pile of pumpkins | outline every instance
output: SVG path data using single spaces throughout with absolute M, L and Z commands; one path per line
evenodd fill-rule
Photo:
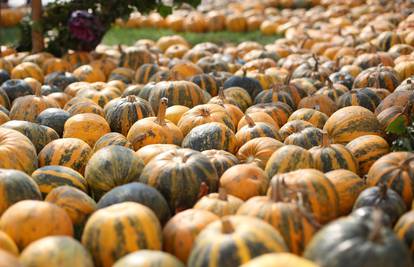
M 0 22 L 0 26 L 5 27 L 10 27 L 17 26 L 25 15 L 29 12 L 26 8 L 1 8 Z
M 33 54 L 3 48 L 0 60 L 0 266 L 51 267 L 227 266 L 259 267 L 276 266 L 325 267 L 360 266 L 413 267 L 414 239 L 414 153 L 408 151 L 392 152 L 392 140 L 396 137 L 387 133 L 387 127 L 397 119 L 410 125 L 414 106 L 414 25 L 413 4 L 395 2 L 385 5 L 375 1 L 359 5 L 359 1 L 331 1 L 329 5 L 303 10 L 284 10 L 279 14 L 291 22 L 284 37 L 266 45 L 248 41 L 235 45 L 219 46 L 209 42 L 192 45 L 178 35 L 166 36 L 156 40 L 139 40 L 131 47 L 99 45 L 92 53 L 72 51 L 59 58 L 45 52 Z

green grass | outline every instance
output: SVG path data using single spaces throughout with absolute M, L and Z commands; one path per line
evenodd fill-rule
M 12 27 L 8 28 L 2 27 L 0 29 L 0 45 L 9 45 L 16 46 L 18 43 L 20 39 L 20 31 L 18 27 Z

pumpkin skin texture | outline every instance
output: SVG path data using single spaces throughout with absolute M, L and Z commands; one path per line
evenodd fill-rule
M 367 174 L 370 168 L 374 162 L 383 156 L 390 152 L 390 148 L 386 140 L 380 136 L 374 135 L 365 135 L 357 138 L 347 144 L 346 147 L 354 156 L 358 162 L 359 170 L 358 172 L 361 176 Z
M 185 267 L 177 258 L 167 253 L 161 251 L 141 250 L 130 254 L 118 260 L 112 267 L 155 267 L 159 266 L 180 267 Z
M 372 165 L 368 173 L 366 181 L 368 186 L 375 186 L 384 183 L 391 189 L 397 192 L 403 199 L 407 207 L 410 207 L 414 197 L 414 185 L 412 181 L 412 174 L 414 171 L 413 166 L 414 154 L 408 152 L 393 152 L 383 156 Z
M 248 114 L 260 111 L 262 111 L 270 115 L 279 126 L 283 126 L 288 120 L 289 116 L 291 115 L 293 111 L 291 107 L 288 105 L 284 103 L 280 102 L 274 102 L 276 103 L 271 103 L 257 104 L 246 109 L 245 114 Z
M 5 81 L 1 86 L 1 87 L 7 95 L 11 103 L 17 98 L 22 96 L 29 95 L 33 95 L 34 91 L 26 81 L 18 79 L 10 79 L 12 80 Z
M 365 135 L 375 135 L 382 136 L 383 134 L 380 123 L 373 113 L 367 109 L 362 107 L 356 106 L 352 106 L 348 107 L 345 107 L 335 112 L 327 121 L 324 126 L 323 130 L 328 132 L 328 134 L 332 139 L 333 143 L 345 144 L 353 140 L 358 137 Z
M 196 209 L 189 209 L 177 214 L 168 221 L 163 230 L 163 250 L 175 256 L 183 262 L 186 263 L 193 247 L 195 240 L 200 232 L 209 224 L 219 219 L 219 217 L 208 211 Z
M 258 219 L 245 216 L 227 216 L 218 221 L 214 222 L 208 225 L 205 229 L 201 231 L 195 242 L 195 244 L 189 258 L 188 266 L 198 267 L 205 266 L 218 266 L 235 267 L 247 262 L 253 258 L 267 253 L 276 252 L 285 252 L 288 250 L 284 241 L 280 234 L 268 224 Z M 245 249 L 240 249 L 242 247 Z
M 7 109 L 10 109 L 11 104 L 8 96 L 4 90 L 2 89 L 1 84 L 1 80 L 0 83 L 0 105 L 1 105 Z
M 373 112 L 375 111 L 376 107 L 380 104 L 381 100 L 381 99 L 372 89 L 368 88 L 360 88 L 358 89 L 353 89 L 348 92 L 344 93 L 337 101 L 339 109 L 348 106 L 361 106 L 366 108 Z
M 302 169 L 294 171 L 275 175 L 271 180 L 271 184 L 275 183 L 284 184 L 286 189 L 280 192 L 280 198 L 288 197 L 292 198 L 292 194 L 294 195 L 298 192 L 302 192 L 303 200 L 308 206 L 309 211 L 319 223 L 325 223 L 337 218 L 339 213 L 339 197 L 334 185 L 332 183 L 323 173 L 315 169 Z M 269 190 L 267 195 L 271 195 L 271 190 Z
M 211 212 L 220 217 L 223 217 L 229 215 L 235 215 L 237 211 L 243 203 L 243 200 L 237 197 L 228 194 L 224 188 L 220 188 L 218 193 L 211 193 L 203 197 L 194 205 L 194 209 L 206 210 Z
M 19 249 L 23 249 L 33 242 L 44 237 L 56 235 L 60 235 L 73 236 L 73 228 L 71 220 L 65 211 L 56 205 L 46 202 L 35 200 L 24 200 L 15 204 L 3 213 L 2 217 L 0 219 L 0 229 L 10 236 L 16 243 Z
M 229 152 L 223 150 L 219 150 L 211 149 L 213 150 L 208 150 L 202 151 L 202 154 L 206 155 L 208 157 L 215 167 L 217 171 L 218 177 L 222 177 L 221 176 L 226 170 L 235 165 L 239 163 L 239 161 L 234 155 Z
M 400 217 L 396 224 L 394 228 L 394 231 L 399 239 L 403 241 L 407 246 L 410 250 L 412 254 L 414 250 L 413 242 L 414 242 L 413 234 L 414 236 L 414 211 L 412 210 L 406 213 Z
M 70 113 L 64 110 L 57 108 L 49 108 L 44 110 L 38 115 L 36 119 L 36 123 L 49 127 L 56 131 L 56 132 L 59 136 L 63 136 L 64 126 L 65 122 L 71 117 Z
M 309 168 L 314 168 L 315 164 L 311 154 L 305 149 L 298 146 L 292 145 L 285 145 L 274 152 L 267 162 L 265 169 L 266 174 L 270 178 L 279 173 L 285 173 L 296 170 L 300 169 Z
M 35 122 L 38 115 L 44 110 L 48 108 L 60 108 L 59 104 L 55 101 L 44 96 L 36 95 L 29 95 L 27 96 L 23 96 L 16 99 L 13 103 L 13 105 L 10 111 L 10 118 L 13 120 L 23 120 L 33 122 Z
M 228 79 L 224 82 L 224 89 L 226 89 L 232 87 L 240 87 L 244 89 L 248 92 L 252 99 L 254 99 L 259 93 L 263 91 L 263 89 L 260 83 L 260 82 L 253 78 L 247 77 L 245 75 L 241 77 L 239 76 L 233 76 Z
M 240 266 L 241 267 L 284 267 L 288 266 L 313 267 L 320 267 L 312 262 L 294 254 L 288 253 L 270 253 L 255 258 L 247 263 Z
M 82 267 L 94 267 L 92 258 L 88 252 L 79 242 L 72 238 L 64 236 L 51 236 L 36 241 L 32 243 L 24 250 L 20 256 L 20 260 L 26 267 L 41 267 L 45 266 L 54 267 L 71 267 L 75 266 Z
M 74 187 L 65 185 L 54 188 L 46 197 L 44 201 L 52 203 L 64 209 L 69 216 L 72 222 L 74 229 L 74 237 L 79 240 L 80 240 L 85 225 L 89 217 L 96 209 L 96 202 L 84 192 Z
M 82 243 L 87 250 L 91 253 L 96 267 L 110 267 L 120 258 L 132 252 L 142 249 L 161 250 L 162 242 L 162 235 L 160 223 L 157 218 L 151 210 L 145 206 L 137 203 L 129 202 L 124 202 L 101 209 L 95 212 L 89 219 L 86 224 L 82 237 Z
M 294 145 L 302 147 L 306 149 L 309 149 L 315 146 L 321 145 L 322 141 L 323 132 L 321 129 L 314 127 L 307 127 L 297 132 L 293 133 L 284 139 L 284 144 L 289 145 Z
M 189 149 L 182 148 L 168 150 L 153 158 L 144 168 L 139 181 L 154 187 L 162 193 L 170 207 L 171 213 L 192 207 L 198 199 L 208 192 L 213 192 L 217 190 L 218 178 L 216 170 L 214 166 L 210 161 L 208 157 L 197 151 Z
M 19 201 L 32 199 L 33 200 L 41 200 L 42 198 L 39 188 L 35 182 L 25 173 L 21 171 L 9 169 L 0 169 L 0 216 L 11 206 Z
M 143 161 L 145 165 L 153 158 L 158 155 L 166 151 L 171 149 L 175 149 L 179 148 L 179 146 L 172 144 L 152 144 L 143 147 L 136 151 L 136 153 Z
M 4 232 L 2 231 L 0 231 L 0 251 L 2 251 L 2 250 L 10 253 L 16 256 L 20 255 L 17 247 L 13 240 Z M 0 259 L 2 259 L 1 257 L 0 255 Z
M 89 159 L 91 153 L 91 149 L 89 145 L 83 141 L 79 139 L 75 138 L 61 138 L 63 139 L 58 139 L 51 142 L 42 149 L 39 153 L 39 166 L 41 167 L 49 165 L 59 165 L 69 167 L 82 174 L 84 173 L 85 166 Z
M 394 267 L 413 267 L 410 253 L 403 243 L 395 236 L 391 229 L 384 227 L 380 223 L 369 220 L 349 216 L 332 222 L 317 233 L 305 250 L 304 257 L 314 262 L 321 267 L 344 267 L 349 266 L 350 256 L 352 259 L 352 266 L 371 266 Z
M 253 164 L 238 164 L 226 170 L 220 178 L 220 186 L 224 189 L 230 194 L 235 196 L 243 200 L 246 200 L 252 197 L 265 194 L 268 184 L 268 178 L 263 170 Z
M 119 133 L 111 132 L 100 137 L 96 142 L 93 148 L 93 150 L 92 154 L 101 149 L 108 146 L 113 145 L 117 145 L 132 149 L 134 149 L 133 148 L 132 144 L 127 140 L 127 138 L 123 135 Z
M 88 193 L 88 185 L 86 180 L 81 174 L 74 170 L 68 167 L 62 166 L 53 165 L 51 166 L 45 166 L 38 169 L 31 174 L 32 178 L 37 184 L 43 196 L 45 196 L 51 191 L 55 188 L 61 186 L 66 185 L 71 186 L 83 191 L 83 192 Z
M 233 154 L 237 151 L 237 140 L 235 135 L 231 129 L 221 123 L 215 122 L 210 122 L 194 127 L 184 138 L 182 143 L 182 147 L 186 148 L 190 148 L 199 151 L 203 151 L 212 149 L 223 150 L 227 151 Z
M 254 122 L 250 116 L 245 114 L 245 118 L 247 121 L 249 123 L 238 130 L 235 136 L 238 144 L 238 147 L 240 147 L 247 142 L 255 138 L 262 137 L 270 137 L 276 139 L 280 141 L 282 139 L 281 138 L 276 128 L 272 125 L 268 123 L 262 122 Z
M 131 95 L 124 98 L 115 99 L 106 104 L 104 109 L 105 117 L 108 122 L 110 126 L 112 131 L 121 133 L 126 136 L 129 130 L 134 123 L 139 120 L 146 117 L 153 117 L 154 113 L 149 103 L 145 100 Z
M 59 135 L 51 128 L 27 121 L 12 120 L 5 123 L 0 126 L 2 127 L 18 131 L 26 136 L 32 142 L 35 147 L 37 152 L 40 152 L 43 148 L 46 145 L 52 141 L 58 139 Z
M 24 267 L 16 256 L 7 251 L 3 250 L 0 250 L 0 259 L 1 259 L 0 263 L 0 267 Z
M 124 185 L 118 186 L 114 188 L 109 191 L 101 198 L 97 204 L 97 208 L 100 209 L 107 207 L 114 204 L 125 202 L 135 202 L 146 206 L 151 209 L 158 218 L 163 226 L 171 216 L 169 208 L 167 203 L 163 196 L 155 189 L 147 185 L 141 183 L 133 182 Z
M 342 169 L 338 169 L 325 173 L 326 177 L 331 181 L 335 188 L 338 194 L 339 198 L 339 215 L 344 216 L 349 214 L 352 210 L 354 204 L 359 195 L 366 187 L 365 181 L 353 172 L 348 170 Z
M 260 168 L 264 169 L 269 159 L 273 153 L 284 145 L 284 144 L 277 140 L 269 137 L 260 137 L 248 141 L 240 147 L 237 153 L 237 157 L 241 163 L 252 163 L 256 164 Z
M 93 147 L 97 140 L 102 136 L 107 133 L 112 132 L 108 124 L 105 119 L 98 115 L 91 113 L 85 113 L 83 114 L 78 114 L 71 117 L 66 121 L 64 127 L 63 138 L 78 138 L 84 141 L 91 147 Z
M 325 123 L 328 119 L 329 118 L 326 114 L 319 111 L 313 109 L 303 108 L 297 110 L 291 114 L 288 120 L 289 121 L 297 120 L 301 120 L 309 122 L 315 127 L 322 129 Z
M 113 146 L 109 146 L 101 149 L 91 156 L 85 168 L 85 177 L 90 187 L 93 198 L 99 200 L 103 195 L 114 187 L 136 181 L 138 181 L 144 166 L 143 161 L 135 154 L 133 150 L 120 146 L 115 145 Z
M 0 110 L 0 125 L 1 125 L 9 121 L 10 119 L 7 114 Z
M 393 190 L 387 188 L 387 185 L 381 183 L 381 185 L 368 188 L 361 192 L 354 204 L 353 209 L 355 210 L 362 207 L 372 206 L 380 209 L 386 214 L 387 214 L 391 221 L 391 225 L 394 225 L 398 219 L 406 210 L 406 206 L 402 198 Z
M 96 114 L 102 117 L 104 117 L 104 110 L 98 105 L 92 101 L 73 102 L 73 104 L 72 105 L 68 107 L 68 103 L 72 103 L 71 102 L 70 100 L 65 107 L 68 113 L 72 116 L 85 113 L 91 113 Z M 77 98 L 72 98 L 72 100 L 75 99 L 77 100 Z
M 41 69 L 37 64 L 30 62 L 23 62 L 14 67 L 12 71 L 11 72 L 11 78 L 14 79 L 23 79 L 29 77 L 30 77 L 35 79 L 41 83 L 43 83 L 44 79 L 43 71 Z
M 31 142 L 26 136 L 15 130 L 0 127 L 0 158 L 2 159 L 0 162 L 0 168 L 20 170 L 30 174 L 36 169 L 38 164 L 37 159 L 36 149 Z
M 300 132 L 306 128 L 310 127 L 314 127 L 315 126 L 311 123 L 307 121 L 301 120 L 291 120 L 293 121 L 289 121 L 280 128 L 279 133 L 281 136 L 283 141 L 284 140 L 290 135 L 294 133 Z

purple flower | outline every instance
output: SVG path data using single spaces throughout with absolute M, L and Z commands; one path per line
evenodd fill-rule
M 79 41 L 79 49 L 87 51 L 91 51 L 98 45 L 102 38 L 104 33 L 104 30 L 102 25 L 98 18 L 92 14 L 86 11 L 82 10 L 77 10 L 72 13 L 68 21 L 69 31 L 73 38 Z

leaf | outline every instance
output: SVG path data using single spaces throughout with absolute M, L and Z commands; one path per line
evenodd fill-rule
M 386 132 L 389 133 L 398 135 L 402 135 L 406 133 L 407 131 L 406 124 L 405 126 L 405 121 L 403 116 L 400 116 L 390 123 L 386 129 Z
M 157 10 L 160 14 L 162 17 L 166 17 L 168 15 L 172 13 L 172 6 L 168 6 L 163 4 L 160 4 L 157 9 Z

